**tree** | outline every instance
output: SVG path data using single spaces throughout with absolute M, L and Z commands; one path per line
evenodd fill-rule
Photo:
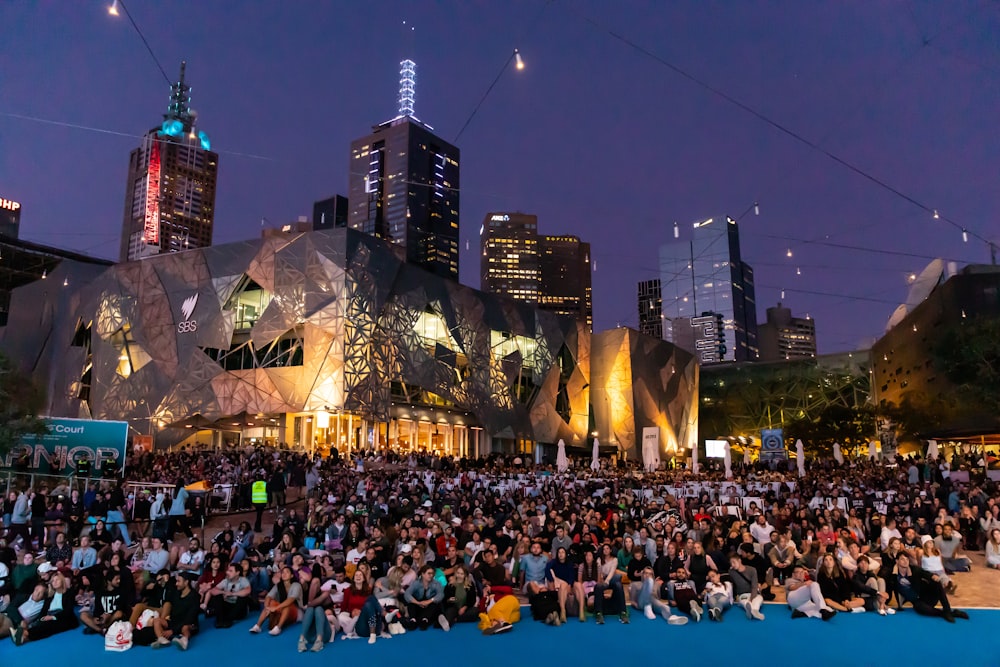
M 15 367 L 6 356 L 0 354 L 0 456 L 4 456 L 9 450 L 19 442 L 22 436 L 29 434 L 46 434 L 47 429 L 43 421 L 38 418 L 38 413 L 45 407 L 45 394 L 30 377 Z
M 946 329 L 931 350 L 934 364 L 957 389 L 958 397 L 964 405 L 973 406 L 995 415 L 1000 411 L 1000 317 L 977 317 L 967 320 L 961 320 Z

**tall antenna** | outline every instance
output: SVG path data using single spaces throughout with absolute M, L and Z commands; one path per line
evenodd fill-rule
M 400 116 L 408 116 L 412 117 L 414 114 L 415 96 L 416 74 L 416 65 L 414 61 L 407 59 L 400 62 L 400 68 L 399 95 L 398 100 Z

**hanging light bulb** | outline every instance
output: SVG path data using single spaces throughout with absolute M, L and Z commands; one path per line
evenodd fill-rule
M 759 216 L 759 206 L 757 202 L 754 202 L 754 211 L 756 216 Z
M 962 236 L 963 242 L 967 243 L 968 241 L 968 234 L 967 230 L 963 229 L 962 232 Z
M 47 278 L 47 269 L 43 269 L 43 272 L 41 278 L 43 280 Z
M 112 5 L 108 9 L 109 15 L 117 17 L 119 15 L 118 4 L 118 0 L 113 0 Z
M 933 217 L 934 219 L 938 219 L 940 218 L 939 213 L 937 209 L 934 209 L 933 213 Z
M 518 49 L 515 49 L 514 52 L 515 62 L 515 66 L 517 70 L 524 70 L 525 66 L 524 62 Z
M 783 288 L 780 293 L 780 298 L 783 299 L 785 298 L 785 291 Z
M 801 275 L 801 268 L 797 267 L 796 270 L 796 275 Z
M 69 285 L 68 280 L 68 278 L 64 278 L 63 286 L 66 287 Z
M 673 235 L 675 239 L 679 238 L 679 227 L 677 222 L 674 223 L 673 231 Z
M 786 252 L 786 257 L 790 258 L 793 257 L 793 253 L 791 249 L 789 247 Z

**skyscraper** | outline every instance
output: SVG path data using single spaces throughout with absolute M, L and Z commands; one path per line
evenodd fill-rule
M 791 311 L 779 302 L 776 307 L 768 308 L 766 312 L 767 322 L 758 326 L 759 357 L 761 361 L 772 361 L 811 358 L 815 358 L 817 351 L 815 321 L 808 317 L 804 318 L 793 317 Z
M 348 199 L 340 195 L 335 195 L 326 199 L 314 202 L 313 209 L 312 229 L 317 230 L 340 228 L 347 226 L 348 210 Z
M 401 62 L 399 112 L 395 118 L 373 127 L 372 133 L 351 143 L 348 227 L 382 238 L 403 247 L 408 261 L 422 266 L 436 275 L 459 280 L 459 149 L 434 134 L 433 129 L 414 116 L 415 63 L 407 60 Z
M 492 212 L 486 215 L 480 232 L 481 268 L 481 290 L 504 295 L 528 303 L 537 304 L 540 309 L 573 317 L 592 326 L 592 303 L 590 245 L 571 235 L 539 235 L 537 228 L 537 216 L 520 213 Z
M 209 246 L 212 242 L 218 162 L 218 154 L 212 151 L 208 135 L 196 127 L 197 115 L 191 108 L 191 87 L 185 83 L 185 63 L 181 62 L 179 81 L 171 86 L 170 102 L 162 124 L 147 133 L 140 146 L 131 153 L 126 192 L 120 253 L 120 260 L 125 261 L 157 254 Z
M 660 279 L 652 279 L 638 282 L 637 297 L 639 324 L 639 331 L 643 334 L 663 339 L 663 308 Z
M 697 221 L 690 226 L 675 227 L 674 239 L 660 248 L 660 275 L 663 315 L 670 323 L 668 339 L 682 346 L 689 340 L 697 340 L 702 332 L 705 341 L 718 339 L 714 315 L 721 316 L 724 329 L 721 343 L 713 344 L 717 349 L 702 356 L 704 361 L 754 361 L 758 356 L 753 268 L 741 260 L 738 227 L 736 221 L 726 215 Z M 685 327 L 696 329 L 689 339 Z

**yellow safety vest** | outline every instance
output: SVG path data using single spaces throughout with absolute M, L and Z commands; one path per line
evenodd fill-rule
M 265 481 L 260 480 L 253 483 L 252 488 L 251 499 L 253 504 L 267 504 L 267 485 Z

